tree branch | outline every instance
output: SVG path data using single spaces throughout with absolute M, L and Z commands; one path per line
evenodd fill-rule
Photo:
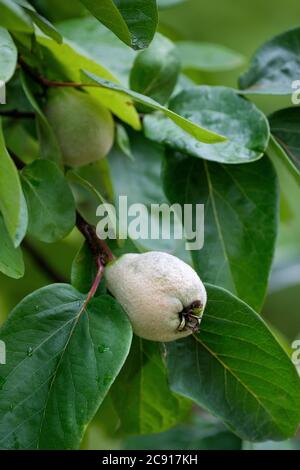
M 104 266 L 114 259 L 114 256 L 110 249 L 104 240 L 99 239 L 96 232 L 95 228 L 86 222 L 82 216 L 77 212 L 76 225 L 78 229 L 82 234 L 86 240 L 92 252 L 96 262 L 97 267 L 99 262 Z
M 32 79 L 40 84 L 44 87 L 69 87 L 73 88 L 92 87 L 98 87 L 99 85 L 91 83 L 80 83 L 72 82 L 58 81 L 50 80 L 43 76 L 26 63 L 22 58 L 23 57 L 19 57 L 19 63 L 24 70 L 30 75 Z
M 101 261 L 100 258 L 101 257 L 98 257 L 97 264 L 97 268 L 98 268 L 96 277 L 85 301 L 83 306 L 82 310 L 85 310 L 90 301 L 95 295 L 98 289 L 102 279 L 104 272 L 104 266 Z

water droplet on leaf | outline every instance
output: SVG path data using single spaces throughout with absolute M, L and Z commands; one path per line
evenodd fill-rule
M 144 41 L 134 36 L 132 39 L 132 45 L 133 49 L 137 50 L 142 49 L 144 49 L 147 45 Z

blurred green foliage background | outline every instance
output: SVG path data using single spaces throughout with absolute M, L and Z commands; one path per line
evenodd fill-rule
M 285 30 L 300 25 L 300 4 L 298 0 L 212 0 L 186 0 L 180 4 L 160 12 L 160 31 L 175 40 L 189 40 L 209 42 L 225 45 L 240 53 L 246 57 L 245 66 L 239 70 L 219 73 L 207 73 L 193 72 L 190 77 L 198 83 L 204 83 L 236 87 L 239 74 L 245 69 L 251 56 L 260 45 L 273 36 Z M 299 192 L 292 185 L 284 190 L 288 193 L 288 207 L 283 201 L 280 233 L 268 297 L 266 299 L 263 315 L 279 334 L 283 336 L 288 344 L 300 336 L 300 225 Z M 241 448 L 241 442 L 210 417 L 200 420 L 194 417 L 192 421 L 161 436 L 154 436 L 125 440 L 112 438 L 114 423 L 109 403 L 107 402 L 88 431 L 83 448 L 99 449 L 104 448 L 180 448 Z M 80 235 L 75 231 L 64 241 L 56 245 L 48 245 L 28 239 L 25 251 L 26 275 L 21 281 L 14 281 L 0 275 L 0 323 L 5 319 L 10 311 L 25 295 L 42 286 L 59 279 L 69 281 L 72 260 L 80 245 Z M 65 2 L 58 0 L 35 0 L 35 5 L 51 20 L 56 21 L 86 14 L 77 1 Z M 253 100 L 267 114 L 282 107 L 291 106 L 290 97 L 260 97 Z M 250 448 L 300 448 L 299 439 L 285 443 L 277 444 L 268 443 Z M 111 423 L 111 430 L 101 424 L 106 421 Z M 43 266 L 43 257 L 53 272 Z M 247 443 L 242 446 L 249 448 Z

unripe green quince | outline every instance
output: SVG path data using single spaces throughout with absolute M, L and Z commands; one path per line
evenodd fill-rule
M 207 300 L 206 290 L 197 273 L 188 265 L 181 260 L 169 254 L 161 252 L 150 252 L 142 254 L 127 254 L 106 266 L 105 275 L 108 289 L 123 307 L 131 321 L 135 334 L 143 338 L 154 341 L 167 342 L 176 340 L 198 331 L 202 316 Z
M 63 158 L 65 165 L 72 167 L 79 167 L 99 160 L 105 157 L 111 149 L 114 141 L 114 122 L 110 111 L 89 95 L 83 92 L 69 88 L 58 87 L 50 90 L 48 94 L 48 100 L 45 109 L 45 113 L 55 134 L 61 149 Z

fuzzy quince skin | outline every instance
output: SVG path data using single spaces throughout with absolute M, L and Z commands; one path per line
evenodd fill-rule
M 198 331 L 203 312 L 207 301 L 207 296 L 205 288 L 197 273 L 188 265 L 181 260 L 169 254 L 160 252 L 151 252 L 142 254 L 126 254 L 106 267 L 105 274 L 108 289 L 123 307 L 131 321 L 135 334 L 143 338 L 154 341 L 165 342 L 173 341 L 190 335 L 194 332 Z

